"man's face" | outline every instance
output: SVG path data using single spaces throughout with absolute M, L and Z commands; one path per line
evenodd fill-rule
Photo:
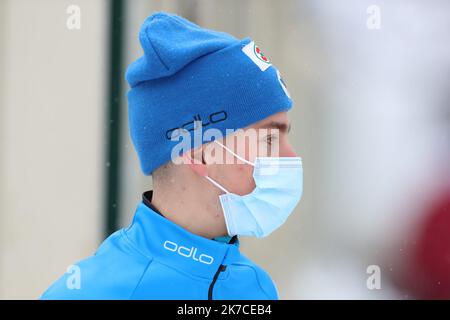
M 228 136 L 219 142 L 226 146 L 239 156 L 253 163 L 256 157 L 295 157 L 297 156 L 288 140 L 288 135 L 290 128 L 287 112 L 281 112 L 267 118 L 232 135 Z M 229 191 L 239 195 L 245 195 L 251 193 L 255 187 L 255 183 L 253 179 L 253 166 L 245 163 L 238 159 L 229 152 L 224 150 L 218 143 L 211 143 L 204 147 L 204 159 L 207 165 L 208 176 L 219 183 Z

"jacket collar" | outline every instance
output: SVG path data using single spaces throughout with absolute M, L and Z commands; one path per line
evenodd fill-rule
M 239 246 L 239 240 L 235 235 L 229 243 L 225 243 L 205 238 L 192 233 L 181 227 L 163 216 L 153 206 L 149 206 L 143 201 L 137 207 L 132 224 L 125 231 L 126 235 L 138 250 L 159 262 L 170 266 L 182 271 L 201 277 L 212 279 L 221 264 L 226 265 L 235 261 L 240 257 Z

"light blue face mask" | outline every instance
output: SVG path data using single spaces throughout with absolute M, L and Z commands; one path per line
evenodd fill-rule
M 253 163 L 241 157 L 219 142 L 214 141 L 240 160 L 254 167 L 253 176 L 256 187 L 251 193 L 243 196 L 237 195 L 230 192 L 211 178 L 206 176 L 208 180 L 226 193 L 219 196 L 224 215 L 228 233 L 230 236 L 237 235 L 263 237 L 268 235 L 283 224 L 301 199 L 303 187 L 303 176 L 302 161 L 300 157 L 257 157 Z

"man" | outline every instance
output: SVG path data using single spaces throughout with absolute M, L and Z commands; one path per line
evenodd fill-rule
M 139 35 L 144 54 L 128 67 L 126 78 L 131 88 L 128 94 L 130 132 L 144 174 L 153 176 L 153 191 L 145 192 L 130 226 L 116 232 L 106 239 L 93 256 L 76 263 L 75 268 L 79 275 L 78 279 L 70 272 L 61 277 L 43 294 L 42 299 L 278 299 L 278 292 L 268 274 L 240 253 L 238 235 L 262 237 L 271 233 L 285 221 L 300 199 L 302 192 L 302 166 L 287 139 L 287 134 L 290 127 L 287 114 L 292 102 L 279 72 L 249 37 L 239 40 L 225 33 L 204 29 L 176 15 L 160 12 L 146 18 Z

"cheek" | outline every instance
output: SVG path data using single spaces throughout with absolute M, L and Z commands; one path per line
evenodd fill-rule
M 229 191 L 235 194 L 240 195 L 245 195 L 251 193 L 254 189 L 256 185 L 255 185 L 253 177 L 253 167 L 249 165 L 239 165 L 235 164 L 233 165 L 220 165 L 220 170 L 218 169 L 211 177 L 217 181 L 222 185 Z
M 234 165 L 233 174 L 233 181 L 231 182 L 233 186 L 233 192 L 239 195 L 245 195 L 250 193 L 254 190 L 255 186 L 253 175 L 253 167 L 248 165 Z

